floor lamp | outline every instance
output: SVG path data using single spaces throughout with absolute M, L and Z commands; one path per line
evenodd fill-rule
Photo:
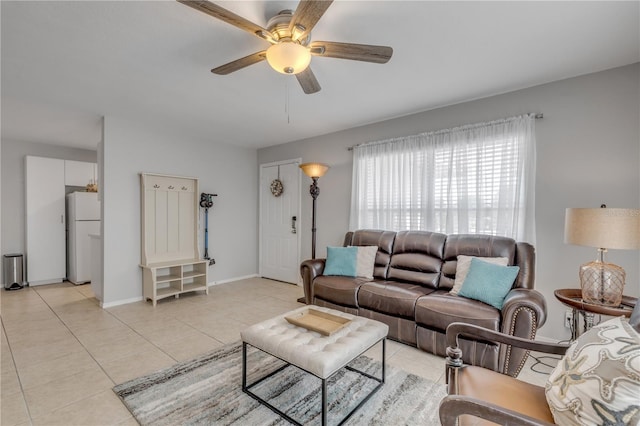
M 330 167 L 326 164 L 320 163 L 304 163 L 299 165 L 300 169 L 309 177 L 314 181 L 310 186 L 310 194 L 313 200 L 312 211 L 312 259 L 315 259 L 316 237 L 316 200 L 320 192 L 320 189 L 317 184 L 318 179 L 324 175 Z

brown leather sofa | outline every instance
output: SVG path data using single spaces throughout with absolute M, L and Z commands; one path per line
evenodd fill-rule
M 509 238 L 486 235 L 451 235 L 422 231 L 405 231 L 360 230 L 345 234 L 344 246 L 378 246 L 373 280 L 339 276 L 323 276 L 325 259 L 306 260 L 300 265 L 306 303 L 327 307 L 378 320 L 389 325 L 389 338 L 411 345 L 440 356 L 446 356 L 446 329 L 449 324 L 459 322 L 477 325 L 507 334 L 529 339 L 534 339 L 538 327 L 544 324 L 546 317 L 546 303 L 544 297 L 534 289 L 535 253 L 533 246 Z M 510 265 L 518 265 L 520 270 L 513 287 L 507 295 L 501 310 L 475 300 L 449 294 L 454 282 L 458 255 L 485 257 L 507 257 Z M 480 366 L 516 377 L 528 355 L 527 351 L 492 342 L 473 342 L 461 340 L 460 344 L 466 363 Z

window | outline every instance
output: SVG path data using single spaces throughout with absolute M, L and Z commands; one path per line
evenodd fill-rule
M 446 233 L 479 233 L 506 236 L 522 241 L 534 242 L 535 232 L 533 219 L 535 158 L 534 116 L 527 115 L 518 117 L 361 145 L 354 148 L 351 220 L 350 229 L 425 230 Z

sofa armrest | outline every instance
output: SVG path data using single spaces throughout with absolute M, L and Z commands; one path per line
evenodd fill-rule
M 313 287 L 313 280 L 318 276 L 322 275 L 325 264 L 325 259 L 310 259 L 302 262 L 300 266 L 300 271 L 302 278 L 305 297 L 305 303 L 308 305 L 312 304 L 314 296 Z
M 546 321 L 546 316 L 547 310 L 545 298 L 541 293 L 533 289 L 515 288 L 508 293 L 503 302 L 502 313 L 502 331 L 506 333 L 512 326 L 512 322 L 517 320 L 517 311 L 522 308 L 528 308 L 535 317 L 535 328 L 541 327 Z M 518 333 L 509 333 L 507 334 L 522 335 Z
M 546 321 L 546 302 L 542 294 L 535 290 L 523 288 L 515 288 L 508 293 L 503 303 L 501 314 L 501 326 L 500 331 L 505 334 L 519 337 L 531 340 L 535 338 L 538 328 Z M 500 360 L 500 369 L 502 373 L 517 377 L 524 364 L 528 355 L 528 351 L 507 345 L 501 345 L 499 358 Z

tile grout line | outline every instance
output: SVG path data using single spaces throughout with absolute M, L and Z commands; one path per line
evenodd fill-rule
M 71 330 L 67 324 L 58 314 L 55 310 L 37 290 L 38 289 L 33 289 L 33 290 L 43 302 L 62 324 L 71 334 L 82 347 L 89 357 L 91 357 L 108 379 L 113 385 L 112 387 L 116 385 L 113 380 L 98 361 L 93 356 L 86 346 L 82 343 L 76 334 Z M 90 395 L 86 395 L 82 398 L 56 408 L 49 413 L 51 413 L 67 407 L 73 404 L 97 395 L 104 391 L 100 391 Z M 26 402 L 26 396 L 25 401 L 29 415 L 31 424 L 33 424 L 33 418 Z M 90 299 L 88 297 L 78 290 L 74 289 L 86 299 Z M 67 376 L 72 377 L 82 373 L 81 372 Z M 50 414 L 48 413 L 40 417 Z M 115 318 L 119 321 L 121 319 Z M 24 397 L 24 390 L 23 395 Z
M 43 305 L 47 310 L 53 314 L 60 323 L 73 337 L 80 345 L 87 355 L 98 365 L 100 369 L 109 379 L 113 383 L 115 382 L 104 369 L 100 362 L 95 359 L 89 350 L 82 342 L 77 334 L 72 330 L 67 322 L 50 302 L 46 299 L 44 294 L 39 291 L 44 289 L 29 288 L 28 291 L 33 291 Z M 120 323 L 164 354 L 176 362 L 180 362 L 160 347 L 152 342 L 126 322 L 115 314 L 107 310 L 101 309 Z M 13 351 L 6 336 L 6 329 L 3 322 L 3 328 L 11 354 L 15 372 L 20 385 L 23 401 L 29 418 L 29 422 L 33 425 L 33 418 L 27 402 L 15 359 Z M 169 317 L 183 325 L 210 338 L 223 346 L 227 343 L 207 333 L 180 319 L 176 318 L 169 314 Z M 51 413 L 55 412 L 94 395 L 91 395 L 58 407 L 51 411 Z M 90 300 L 92 297 L 87 296 L 76 288 L 71 287 L 83 297 L 79 300 Z M 191 304 L 207 311 L 210 311 L 210 307 L 197 304 Z M 70 377 L 81 373 L 76 373 L 69 376 Z M 274 298 L 280 301 L 284 299 Z M 47 414 L 37 417 L 41 418 Z M 61 358 L 67 355 L 62 355 Z
M 57 312 L 45 299 L 46 294 L 40 292 L 40 290 L 33 289 L 44 304 L 56 317 L 62 324 L 80 344 L 83 349 L 100 368 L 100 369 L 109 379 L 113 383 L 115 382 L 104 369 L 100 363 L 91 354 L 88 349 L 80 340 L 78 336 L 75 332 L 73 332 L 67 323 L 60 315 L 64 316 L 64 312 Z M 118 316 L 118 311 L 114 312 L 97 307 L 99 309 L 108 313 L 110 317 L 116 320 L 119 324 L 123 325 L 130 330 L 136 335 L 142 338 L 145 342 L 151 343 L 151 345 L 176 362 L 181 362 L 161 348 L 135 329 L 130 323 Z M 182 315 L 183 311 L 175 311 L 169 310 L 169 312 L 163 312 L 159 313 L 159 317 L 163 319 L 167 319 L 171 321 L 175 321 L 181 325 L 207 336 L 223 345 L 227 344 L 206 332 L 199 329 L 183 320 L 176 317 L 175 315 Z M 189 305 L 187 308 L 187 314 L 191 307 L 201 309 L 205 312 L 215 312 L 215 307 L 208 304 L 195 303 L 195 298 L 193 304 L 191 301 L 182 299 Z M 271 295 L 264 295 L 265 304 L 270 301 L 277 302 L 274 304 L 279 304 L 279 302 L 293 302 L 290 300 L 286 300 L 283 294 L 279 294 L 282 298 Z M 67 287 L 67 291 L 75 291 L 79 293 L 83 296 L 83 300 L 87 299 L 93 302 L 93 297 L 84 294 L 76 288 L 72 290 Z M 397 356 L 403 349 L 401 345 L 394 353 L 389 355 L 387 360 L 389 361 Z M 437 380 L 429 379 L 437 384 L 444 374 L 443 372 Z M 71 404 L 59 407 L 50 412 L 54 412 L 59 410 Z M 17 373 L 17 367 L 13 358 L 13 351 L 12 353 L 12 358 Z M 126 317 L 126 311 L 124 311 L 119 314 Z M 26 399 L 23 391 L 23 398 L 26 405 Z M 155 319 L 151 317 L 150 321 L 153 322 Z M 286 307 L 282 306 L 283 313 Z M 136 312 L 131 310 L 132 314 Z M 52 303 L 56 300 L 52 299 Z M 92 312 L 89 309 L 88 312 Z M 38 418 L 42 418 L 40 415 Z
M 18 372 L 18 368 L 15 362 L 15 358 L 6 331 L 4 320 L 0 317 L 0 321 L 3 331 L 5 340 L 6 340 L 9 347 L 9 351 L 11 355 L 11 361 L 13 365 L 15 374 L 18 381 L 20 387 L 20 391 L 22 395 L 22 400 L 28 416 L 30 424 L 33 424 L 31 413 L 25 395 L 23 386 L 22 381 Z
M 103 367 L 99 361 L 94 357 L 89 349 L 85 346 L 77 335 L 71 330 L 67 324 L 49 304 L 45 301 L 47 305 L 74 337 L 87 353 L 96 363 L 113 384 L 113 386 L 117 385 L 111 376 L 107 372 Z M 143 335 L 129 325 L 116 315 L 106 309 L 101 308 L 98 303 L 98 308 L 109 315 L 137 335 L 153 346 L 157 348 L 172 359 L 177 362 L 174 358 L 169 355 Z M 85 299 L 90 300 L 91 298 L 87 296 L 78 290 L 74 288 L 75 291 L 82 295 Z

